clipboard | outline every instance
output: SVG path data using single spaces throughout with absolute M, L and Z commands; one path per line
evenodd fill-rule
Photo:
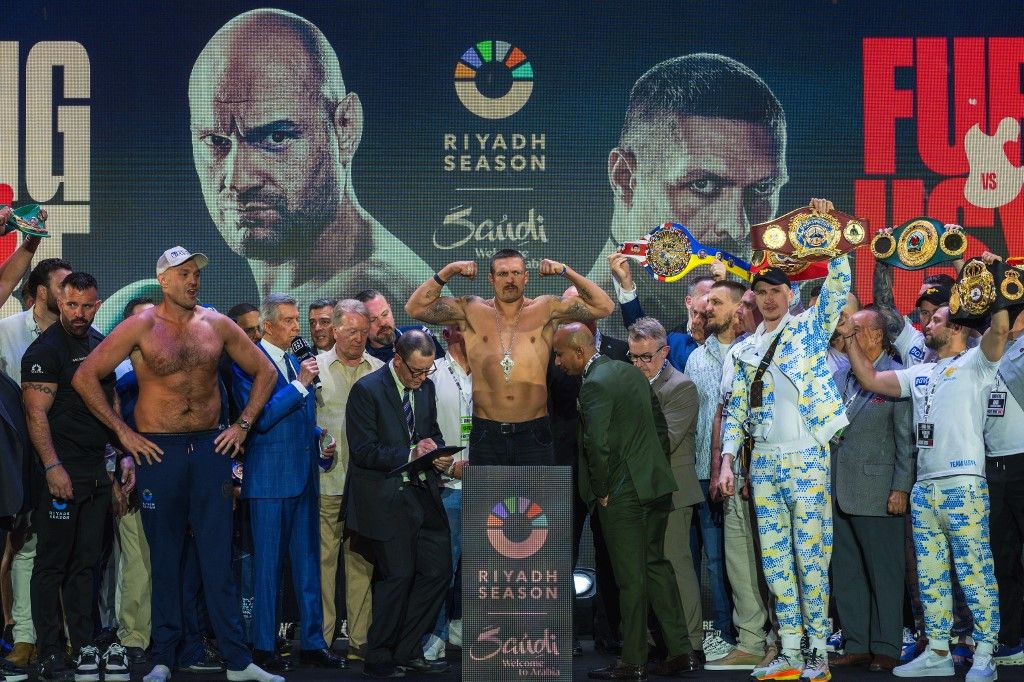
M 410 474 L 415 474 L 420 472 L 429 468 L 437 458 L 455 454 L 464 450 L 466 447 L 454 446 L 443 446 L 410 461 L 392 470 L 388 474 L 389 477 L 399 475 L 403 473 Z

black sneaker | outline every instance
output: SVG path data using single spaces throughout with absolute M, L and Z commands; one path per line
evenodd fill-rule
M 148 662 L 148 656 L 145 649 L 141 647 L 126 647 L 126 653 L 129 665 L 143 664 Z
M 75 682 L 75 672 L 68 666 L 63 652 L 55 652 L 43 658 L 39 663 L 37 678 L 40 682 Z
M 192 663 L 183 669 L 189 672 L 198 674 L 215 673 L 225 672 L 225 665 L 219 654 L 208 641 L 204 637 L 203 644 L 203 655 L 201 659 Z
M 74 678 L 75 682 L 99 682 L 101 673 L 100 654 L 98 648 L 92 645 L 87 645 L 82 647 L 76 660 L 76 664 Z
M 103 677 L 106 682 L 130 682 L 130 668 L 126 648 L 115 642 L 108 646 L 102 657 L 103 659 Z
M 5 659 L 0 658 L 0 678 L 7 682 L 21 682 L 28 679 L 28 671 L 18 667 Z

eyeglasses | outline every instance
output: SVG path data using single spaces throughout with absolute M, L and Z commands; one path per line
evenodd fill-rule
M 436 372 L 436 367 L 432 365 L 432 366 L 426 369 L 422 370 L 415 370 L 411 368 L 407 363 L 406 367 L 410 374 L 412 378 L 417 378 L 429 376 Z
M 651 353 L 635 354 L 627 351 L 627 358 L 633 363 L 641 362 L 645 364 L 652 362 L 657 354 L 663 349 L 667 348 L 667 345 L 663 345 Z

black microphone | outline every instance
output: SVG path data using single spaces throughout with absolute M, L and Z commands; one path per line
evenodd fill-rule
M 315 354 L 312 348 L 304 338 L 300 335 L 295 337 L 292 341 L 290 347 L 291 352 L 297 357 L 300 363 L 311 358 L 315 358 Z M 312 383 L 314 389 L 320 389 L 322 386 L 319 376 L 314 376 Z

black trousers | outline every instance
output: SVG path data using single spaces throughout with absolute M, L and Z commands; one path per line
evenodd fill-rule
M 1024 568 L 1021 561 L 1022 548 L 1024 544 L 1024 453 L 1000 457 L 986 458 L 986 473 L 990 496 L 990 533 L 996 578 L 999 591 L 1000 623 L 999 642 L 1012 647 L 1018 644 L 1022 636 L 1022 604 L 1024 600 Z
M 554 465 L 554 447 L 550 419 L 547 415 L 527 422 L 509 423 L 502 423 L 473 416 L 472 421 L 472 428 L 470 436 L 469 460 L 472 465 L 540 465 L 549 466 Z
M 375 573 L 372 589 L 372 621 L 367 634 L 366 665 L 376 667 L 399 665 L 422 656 L 421 638 L 432 631 L 439 611 L 445 599 L 451 579 L 451 547 L 446 515 L 427 489 L 413 485 L 405 485 L 394 513 L 404 519 L 394 537 L 385 541 L 372 541 L 374 555 Z
M 37 634 L 37 645 L 41 658 L 62 651 L 60 611 L 61 603 L 73 653 L 93 641 L 92 603 L 94 572 L 103 548 L 103 537 L 111 506 L 111 488 L 107 481 L 80 481 L 72 478 L 75 500 L 57 500 L 48 495 L 41 495 L 33 515 L 33 524 L 37 539 L 37 551 L 30 585 L 32 616 Z

